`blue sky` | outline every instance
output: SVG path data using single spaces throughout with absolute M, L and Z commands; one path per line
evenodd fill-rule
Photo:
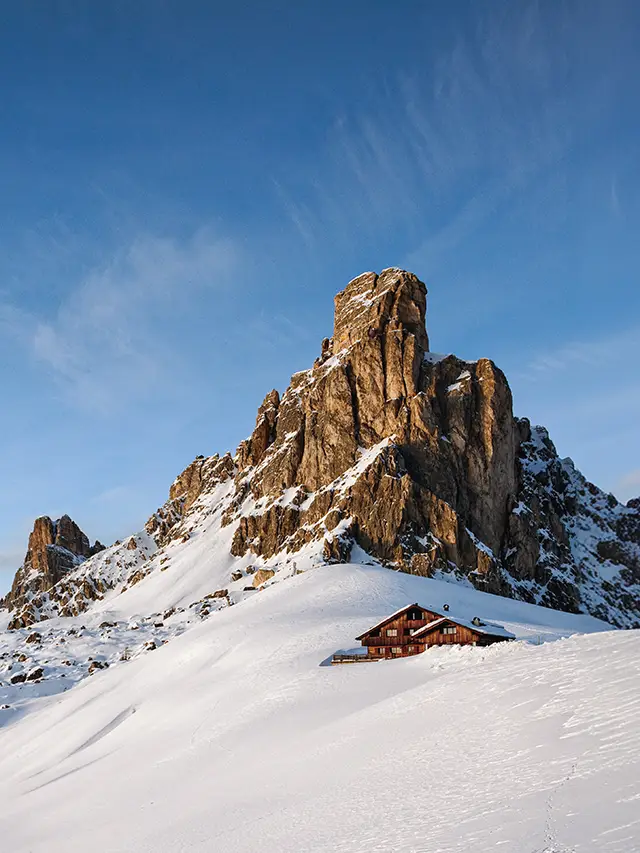
M 464 2 L 267 2 L 106 2 L 2 4 L 1 16 L 0 231 L 0 585 L 6 587 L 23 554 L 34 516 L 70 513 L 91 537 L 108 542 L 138 528 L 163 500 L 174 477 L 195 455 L 232 450 L 252 428 L 258 403 L 273 386 L 283 391 L 292 372 L 309 367 L 331 329 L 333 297 L 358 272 L 398 265 L 414 270 L 429 287 L 428 327 L 433 350 L 494 359 L 511 380 L 516 412 L 548 426 L 561 454 L 571 455 L 588 477 L 625 500 L 640 492 L 638 343 L 640 339 L 639 234 L 640 208 L 639 5 L 631 2 Z

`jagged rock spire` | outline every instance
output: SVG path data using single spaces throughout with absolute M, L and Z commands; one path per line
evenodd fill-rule
M 365 273 L 352 280 L 335 298 L 333 348 L 336 353 L 368 335 L 372 337 L 390 332 L 407 333 L 415 336 L 417 346 L 424 351 L 428 351 L 429 343 L 425 324 L 427 287 L 413 274 L 396 268 L 389 268 L 378 275 L 372 272 Z
M 18 569 L 10 591 L 2 603 L 10 609 L 23 608 L 32 600 L 55 585 L 64 575 L 90 556 L 105 548 L 98 540 L 92 547 L 89 539 L 73 520 L 66 514 L 54 521 L 48 515 L 37 518 L 29 538 L 28 548 L 23 565 Z
M 253 436 L 237 451 L 238 483 L 266 508 L 262 513 L 240 514 L 233 550 L 241 555 L 249 548 L 267 557 L 285 547 L 294 548 L 340 527 L 343 541 L 350 539 L 384 560 L 426 571 L 435 564 L 467 565 L 485 573 L 492 560 L 472 543 L 474 535 L 498 551 L 506 529 L 508 501 L 516 489 L 516 437 L 509 387 L 502 373 L 487 359 L 469 365 L 452 356 L 441 360 L 425 357 L 429 346 L 425 324 L 427 288 L 414 274 L 394 268 L 357 277 L 337 296 L 333 339 L 325 342 L 313 368 L 295 375 L 279 403 L 268 397 L 261 408 Z M 439 540 L 436 548 L 418 544 L 428 530 Z M 282 503 L 281 493 L 296 489 L 300 499 Z M 357 477 L 346 473 L 362 467 Z

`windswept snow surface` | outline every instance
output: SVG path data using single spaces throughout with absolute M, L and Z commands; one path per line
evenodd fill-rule
M 588 616 L 575 616 L 371 566 L 337 565 L 307 571 L 223 609 L 155 651 L 97 673 L 61 695 L 35 699 L 21 717 L 10 717 L 0 732 L 0 848 L 11 853 L 186 853 L 193 850 L 232 853 L 366 853 L 401 850 L 411 853 L 471 853 L 492 850 L 508 853 L 631 853 L 640 849 L 639 735 L 640 632 L 616 631 Z M 385 615 L 412 602 L 497 621 L 522 640 L 485 648 L 440 648 L 406 660 L 330 667 L 319 664 Z

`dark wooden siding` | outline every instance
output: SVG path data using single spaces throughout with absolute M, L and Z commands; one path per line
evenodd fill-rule
M 507 638 L 495 637 L 477 632 L 467 626 L 459 625 L 450 619 L 417 638 L 412 636 L 412 632 L 425 625 L 440 618 L 439 614 L 422 610 L 423 619 L 409 619 L 411 612 L 401 614 L 378 629 L 367 633 L 362 638 L 362 645 L 368 647 L 368 658 L 390 658 L 408 656 L 420 653 L 433 646 L 452 645 L 471 645 L 486 646 Z M 388 636 L 388 630 L 397 630 L 397 636 Z M 454 627 L 456 632 L 446 630 Z M 401 651 L 392 651 L 397 648 Z
M 413 608 L 385 624 L 379 629 L 369 632 L 362 637 L 362 645 L 368 647 L 368 656 L 373 657 L 397 657 L 417 654 L 424 650 L 424 646 L 412 637 L 412 632 L 439 618 L 439 614 L 419 608 Z M 391 636 L 387 634 L 389 630 L 397 630 L 397 636 Z M 408 618 L 415 616 L 416 609 L 421 614 L 421 618 Z M 402 648 L 400 653 L 392 652 L 392 648 Z M 409 651 L 410 645 L 415 650 Z
M 463 645 L 477 643 L 479 635 L 475 632 L 465 626 L 444 623 L 445 624 L 436 628 L 419 638 L 427 648 L 437 645 Z M 455 633 L 446 633 L 444 628 L 455 627 Z

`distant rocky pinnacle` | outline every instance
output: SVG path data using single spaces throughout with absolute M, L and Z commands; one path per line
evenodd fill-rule
M 3 606 L 7 607 L 11 610 L 27 608 L 33 600 L 37 601 L 39 595 L 47 591 L 85 560 L 104 549 L 103 545 L 97 541 L 91 546 L 88 538 L 68 515 L 64 515 L 55 521 L 46 516 L 37 518 L 29 538 L 28 548 L 23 565 L 18 569 L 10 591 L 2 602 Z
M 146 531 L 161 548 L 179 540 L 188 548 L 189 532 L 207 512 L 205 498 L 215 494 L 219 528 L 229 531 L 229 549 L 238 562 L 237 576 L 267 565 L 272 569 L 292 555 L 311 555 L 324 562 L 373 559 L 396 570 L 420 575 L 445 577 L 494 593 L 573 612 L 587 612 L 620 626 L 640 625 L 640 507 L 637 500 L 624 506 L 586 481 L 569 459 L 560 459 L 545 429 L 513 416 L 511 391 L 504 375 L 488 358 L 472 362 L 431 353 L 425 325 L 427 287 L 413 274 L 394 268 L 358 276 L 336 297 L 333 338 L 322 341 L 321 353 L 311 369 L 294 374 L 283 396 L 272 390 L 260 406 L 254 431 L 232 456 L 197 457 L 173 483 L 168 500 L 147 522 Z M 92 579 L 105 583 L 97 564 Z

